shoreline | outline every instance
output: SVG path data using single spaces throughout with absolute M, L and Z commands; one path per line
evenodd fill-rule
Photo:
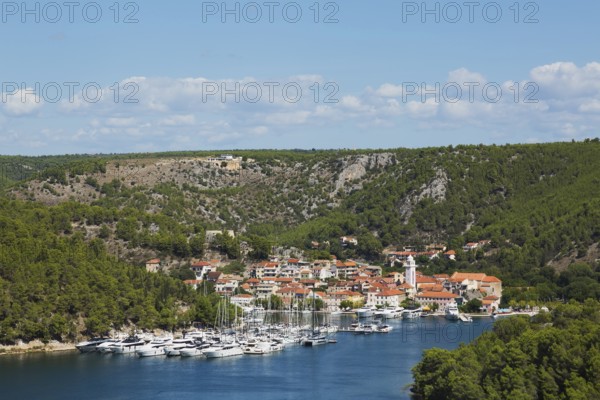
M 0 357 L 5 356 L 40 353 L 52 353 L 72 351 L 76 350 L 75 343 L 64 343 L 56 341 L 52 341 L 48 343 L 44 343 L 38 340 L 36 340 L 31 342 L 14 345 L 0 345 Z

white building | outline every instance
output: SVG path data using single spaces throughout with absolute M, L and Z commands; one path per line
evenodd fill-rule
M 406 261 L 407 262 L 403 265 L 406 269 L 405 276 L 405 283 L 407 283 L 416 288 L 416 270 L 417 266 L 412 256 L 409 256 Z

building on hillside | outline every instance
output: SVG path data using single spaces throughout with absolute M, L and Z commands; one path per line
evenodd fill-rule
M 215 271 L 216 269 L 210 262 L 202 261 L 198 261 L 200 262 L 193 263 L 190 268 L 195 274 L 197 279 L 206 279 L 208 273 Z
M 207 230 L 205 233 L 205 242 L 208 243 L 213 243 L 218 235 L 222 235 L 226 233 L 233 238 L 235 238 L 235 232 L 232 230 Z
M 215 293 L 222 295 L 231 296 L 235 291 L 238 288 L 239 284 L 238 280 L 232 279 L 218 279 L 215 285 Z
M 340 309 L 342 301 L 349 301 L 358 306 L 364 304 L 365 300 L 363 295 L 361 293 L 348 290 L 344 290 L 340 291 L 330 292 L 328 296 L 328 308 L 336 310 Z
M 371 276 L 375 277 L 379 277 L 382 276 L 382 267 L 378 266 L 368 265 L 364 267 L 365 270 L 371 273 Z
M 252 304 L 253 298 L 253 296 L 249 294 L 238 294 L 231 297 L 231 303 L 241 307 L 248 307 Z
M 450 260 L 455 260 L 456 258 L 456 251 L 454 250 L 449 250 L 444 253 L 444 255 L 445 257 Z
M 437 304 L 440 310 L 442 310 L 450 303 L 454 302 L 461 303 L 461 297 L 455 294 L 447 292 L 420 292 L 415 297 L 416 301 L 420 303 L 423 306 L 430 306 Z
M 214 271 L 207 274 L 206 279 L 209 282 L 216 283 L 220 278 L 222 274 L 222 272 L 218 271 Z
M 394 280 L 397 284 L 401 284 L 404 283 L 404 275 L 403 273 L 394 271 L 387 274 L 387 277 L 394 279 Z
M 485 293 L 485 295 L 494 295 L 500 297 L 502 296 L 502 284 L 501 280 L 495 277 L 487 275 L 483 273 L 473 273 L 455 272 L 444 285 L 449 290 L 458 294 L 463 295 L 467 292 L 479 291 Z
M 353 261 L 348 261 L 344 262 L 337 260 L 336 265 L 337 279 L 350 279 L 356 276 L 358 271 L 358 267 L 357 263 Z
M 195 290 L 197 290 L 200 285 L 201 285 L 203 281 L 201 280 L 186 280 L 182 282 L 187 285 L 192 287 Z
M 500 308 L 500 297 L 491 295 L 492 296 L 487 296 L 482 299 L 482 305 L 481 310 L 488 313 L 492 313 Z
M 350 236 L 343 236 L 339 238 L 342 245 L 344 247 L 349 245 L 356 246 L 358 245 L 358 241 L 357 238 Z
M 404 291 L 397 289 L 389 289 L 380 292 L 376 292 L 373 296 L 372 304 L 376 307 L 400 307 L 400 305 L 406 298 L 406 294 Z
M 496 296 L 500 298 L 502 297 L 502 281 L 494 276 L 487 276 L 483 278 L 481 288 L 485 287 L 485 291 L 486 295 L 490 295 Z
M 255 297 L 258 299 L 267 299 L 271 297 L 269 296 L 276 294 L 279 289 L 279 285 L 275 283 L 267 282 L 261 282 L 256 286 L 255 291 Z
M 433 286 L 431 285 L 436 285 L 439 283 L 434 277 L 430 276 L 421 275 L 417 275 L 415 281 L 416 279 L 416 287 L 417 291 L 422 290 L 424 290 L 424 287 Z
M 161 260 L 157 258 L 149 260 L 148 260 L 145 265 L 147 273 L 148 272 L 155 273 L 160 271 L 161 270 L 162 270 L 161 264 Z

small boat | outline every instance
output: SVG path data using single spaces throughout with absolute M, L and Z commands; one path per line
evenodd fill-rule
M 328 343 L 332 344 L 336 344 L 337 343 L 337 339 L 333 338 L 329 339 L 328 338 Z
M 376 326 L 375 332 L 378 333 L 388 333 L 392 331 L 393 329 L 393 327 L 389 325 L 385 324 L 380 324 Z

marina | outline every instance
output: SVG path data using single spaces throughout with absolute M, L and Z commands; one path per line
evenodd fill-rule
M 410 320 L 390 319 L 384 323 L 393 329 L 385 334 L 347 334 L 342 327 L 332 340 L 336 342 L 314 347 L 291 345 L 270 354 L 208 359 L 204 356 L 183 357 L 185 349 L 180 350 L 182 357 L 138 357 L 134 354 L 119 355 L 71 352 L 52 354 L 34 354 L 0 357 L 0 373 L 3 378 L 3 398 L 53 399 L 82 398 L 91 400 L 110 399 L 173 399 L 181 400 L 211 398 L 262 400 L 297 399 L 308 397 L 316 399 L 342 398 L 349 399 L 409 399 L 408 387 L 412 380 L 411 369 L 420 359 L 423 350 L 433 347 L 452 349 L 462 342 L 469 342 L 493 326 L 492 318 L 476 319 L 473 323 L 465 324 L 459 321 L 448 321 L 442 316 Z M 341 315 L 335 323 L 345 327 L 357 321 L 356 317 Z M 364 323 L 376 320 L 360 320 Z

